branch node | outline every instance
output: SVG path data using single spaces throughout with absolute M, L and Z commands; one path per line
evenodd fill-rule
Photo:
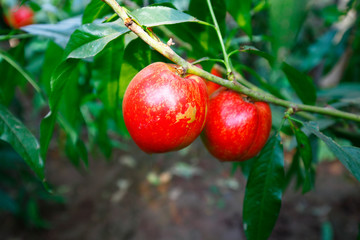
M 174 43 L 172 38 L 170 38 L 167 43 L 167 47 L 168 45 L 169 47 L 175 45 L 175 43 Z
M 187 68 L 182 66 L 178 66 L 180 67 L 176 67 L 176 70 L 180 77 L 181 75 L 182 77 L 186 74 L 187 70 Z
M 127 28 L 131 27 L 131 26 L 134 22 L 131 18 L 127 17 L 129 18 L 124 19 L 124 24 Z

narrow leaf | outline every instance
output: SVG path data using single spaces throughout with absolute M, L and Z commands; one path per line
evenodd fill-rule
M 37 140 L 29 130 L 14 116 L 7 110 L 4 106 L 0 105 L 0 139 L 4 141 L 9 143 L 14 149 L 25 161 L 41 180 L 44 180 L 44 164 L 43 160 L 40 155 L 40 147 Z
M 303 161 L 304 165 L 307 170 L 311 168 L 310 167 L 312 162 L 312 152 L 310 142 L 308 136 L 300 129 L 291 124 L 292 127 L 295 134 L 295 136 L 297 143 L 297 148 Z
M 295 68 L 291 66 L 285 62 L 282 62 L 280 66 L 281 70 L 283 71 L 292 87 L 300 99 L 303 103 L 312 105 L 315 104 L 316 98 L 316 89 L 314 83 L 311 78 L 311 77 L 306 74 L 301 72 Z M 249 53 L 257 55 L 262 57 L 266 59 L 272 67 L 276 64 L 276 60 L 274 57 L 267 53 L 260 51 L 255 48 L 248 46 L 246 46 L 241 48 L 240 51 Z
M 277 134 L 270 138 L 258 157 L 257 157 L 251 170 L 246 188 L 243 210 L 243 218 L 245 233 L 248 240 L 266 240 L 270 235 L 277 219 L 281 205 L 282 191 L 285 179 L 284 176 L 284 164 L 283 149 L 280 136 Z
M 45 159 L 48 148 L 53 132 L 56 120 L 57 112 L 59 108 L 60 100 L 63 94 L 63 91 L 67 83 L 72 76 L 73 71 L 77 68 L 78 60 L 73 59 L 69 59 L 61 63 L 55 70 L 52 76 L 51 83 L 51 92 L 49 100 L 50 111 L 44 118 L 41 123 L 40 128 L 40 138 L 41 152 L 41 156 Z
M 82 160 L 84 164 L 85 168 L 88 168 L 88 156 L 86 147 L 84 143 L 80 138 L 78 132 L 79 131 L 76 131 L 72 125 L 74 123 L 72 123 L 68 121 L 62 116 L 58 116 L 58 119 L 60 124 L 63 128 L 68 136 L 66 144 L 66 148 L 68 155 L 68 156 L 77 167 L 79 166 L 79 159 L 83 159 Z
M 40 88 L 34 79 L 30 77 L 30 76 L 15 60 L 9 55 L 5 52 L 1 50 L 0 51 L 0 57 L 4 59 L 6 61 L 24 77 L 33 87 L 37 92 L 40 92 Z
M 53 133 L 56 120 L 56 117 L 57 113 L 53 113 L 53 111 L 50 111 L 42 120 L 40 124 L 40 141 L 41 151 L 41 155 L 43 159 L 46 159 L 46 157 L 51 138 L 52 138 Z
M 51 40 L 48 44 L 45 54 L 45 55 L 42 67 L 42 71 L 40 79 L 41 84 L 44 88 L 47 94 L 50 95 L 51 89 L 50 85 L 51 83 L 51 77 L 53 73 L 56 68 L 61 62 L 61 58 L 58 57 L 63 55 L 64 50 L 58 45 L 52 41 Z
M 320 132 L 319 129 L 318 125 L 314 122 L 305 122 L 304 125 L 305 129 L 311 133 L 312 133 L 322 140 L 334 154 L 342 163 L 355 177 L 359 182 L 360 180 L 360 149 L 355 147 L 347 146 L 343 147 L 338 144 L 329 137 Z
M 94 58 L 94 65 L 92 73 L 93 80 L 97 82 L 97 94 L 103 103 L 105 107 L 110 113 L 115 114 L 115 112 L 119 107 L 120 102 L 119 99 L 119 84 L 120 72 L 123 58 L 124 50 L 124 38 L 122 37 L 110 42 L 107 47 Z

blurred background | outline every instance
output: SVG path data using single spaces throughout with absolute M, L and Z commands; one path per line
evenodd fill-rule
M 55 129 L 46 160 L 46 179 L 54 193 L 50 194 L 22 159 L 8 143 L 0 140 L 0 238 L 8 240 L 23 239 L 182 239 L 245 239 L 242 221 L 242 206 L 247 178 L 253 160 L 240 164 L 220 163 L 207 152 L 199 139 L 188 147 L 178 152 L 148 155 L 142 152 L 131 140 L 121 118 L 121 96 L 114 101 L 109 94 L 112 82 L 104 83 L 103 78 L 108 78 L 101 66 L 101 62 L 121 60 L 121 69 L 116 73 L 120 78 L 121 91 L 136 73 L 152 61 L 168 61 L 133 36 L 128 34 L 113 46 L 117 51 L 110 58 L 106 54 L 81 61 L 76 71 L 69 77 L 76 79 L 68 89 L 68 97 L 63 99 L 60 110 L 64 119 Z M 359 113 L 360 99 L 360 38 L 359 1 L 353 0 L 281 1 L 249 0 L 251 10 L 247 16 L 234 10 L 234 1 L 212 1 L 214 9 L 229 52 L 245 45 L 250 45 L 270 54 L 279 61 L 285 61 L 299 70 L 310 75 L 317 88 L 317 104 Z M 44 0 L 24 1 L 24 5 L 32 12 L 23 13 L 28 22 L 22 26 L 11 14 L 20 3 L 14 0 L 0 0 L 1 17 L 0 22 L 0 100 L 38 138 L 41 119 L 50 111 L 43 95 L 50 96 L 50 77 L 60 60 L 70 36 L 80 25 L 92 22 L 86 14 L 89 5 L 98 1 L 68 0 Z M 360 239 L 360 185 L 327 148 L 323 142 L 311 138 L 316 180 L 311 191 L 303 190 L 305 178 L 300 165 L 296 166 L 294 137 L 285 125 L 282 135 L 285 153 L 285 163 L 287 184 L 279 217 L 270 239 L 330 239 Z M 153 28 L 154 32 L 165 42 L 172 36 L 175 43 L 174 50 L 186 59 L 221 58 L 221 49 L 213 29 L 194 23 L 184 23 Z M 281 98 L 300 102 L 284 75 L 264 58 L 246 53 L 233 55 L 231 59 L 236 70 L 251 82 Z M 131 10 L 154 4 L 176 8 L 202 20 L 212 22 L 204 0 L 135 0 L 118 2 Z M 360 146 L 360 127 L 354 123 L 323 118 L 318 121 L 322 130 L 342 145 Z M 272 105 L 273 128 L 278 130 L 285 109 Z M 104 8 L 95 22 L 100 22 L 114 14 L 110 8 Z M 24 78 L 24 73 L 37 82 L 43 92 L 35 91 Z M 224 71 L 223 67 L 209 60 L 201 64 L 208 71 L 214 68 Z M 7 56 L 16 63 L 6 60 Z

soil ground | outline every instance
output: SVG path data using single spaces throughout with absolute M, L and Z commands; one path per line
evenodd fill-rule
M 34 239 L 67 240 L 77 239 L 96 240 L 100 239 L 115 240 L 123 239 L 134 240 L 201 240 L 234 240 L 245 239 L 242 223 L 242 206 L 246 181 L 239 170 L 233 178 L 229 174 L 232 165 L 219 163 L 206 152 L 198 139 L 191 147 L 179 152 L 157 155 L 146 155 L 130 143 L 128 152 L 115 152 L 112 161 L 106 161 L 102 157 L 90 159 L 89 171 L 77 171 L 64 156 L 59 155 L 56 146 L 52 147 L 47 165 L 47 175 L 51 183 L 59 190 L 68 202 L 63 205 L 55 204 L 41 206 L 42 216 L 51 223 L 51 228 L 44 230 L 24 228 L 9 215 L 0 226 L 0 239 L 13 240 L 30 240 Z M 284 195 L 280 215 L 270 239 L 285 240 L 310 240 L 322 239 L 322 229 L 327 226 L 332 229 L 334 239 L 356 239 L 359 231 L 360 215 L 360 185 L 344 168 L 338 161 L 320 163 L 317 169 L 316 189 L 304 195 L 290 186 Z

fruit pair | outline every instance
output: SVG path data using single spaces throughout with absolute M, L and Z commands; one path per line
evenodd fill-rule
M 159 153 L 178 150 L 187 146 L 194 141 L 201 132 L 203 142 L 211 154 L 222 161 L 243 161 L 253 157 L 262 149 L 269 135 L 271 128 L 271 112 L 267 103 L 261 102 L 253 102 L 245 96 L 228 89 L 220 88 L 209 99 L 204 79 L 195 75 L 188 75 L 184 77 L 178 76 L 176 66 L 163 63 L 153 63 L 139 72 L 130 83 L 125 93 L 123 101 L 123 109 L 124 121 L 131 136 L 137 145 L 144 151 L 148 153 Z

